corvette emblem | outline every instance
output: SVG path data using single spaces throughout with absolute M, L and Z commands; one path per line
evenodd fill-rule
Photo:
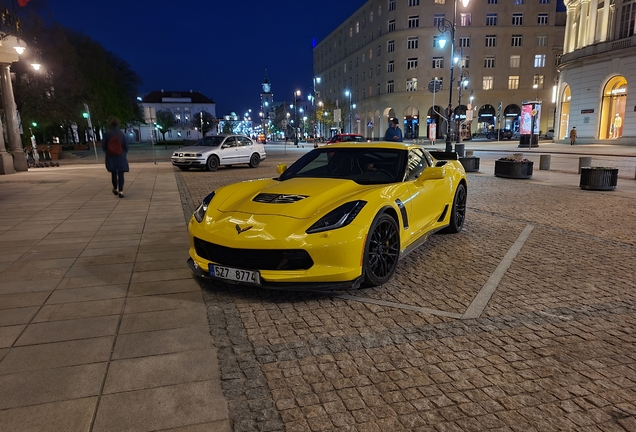
M 238 234 L 242 234 L 241 233 L 251 229 L 254 226 L 248 226 L 244 228 L 242 228 L 237 224 L 236 223 L 235 228 Z

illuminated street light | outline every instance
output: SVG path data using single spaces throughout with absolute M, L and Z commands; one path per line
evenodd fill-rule
M 455 54 L 455 36 L 457 12 L 457 0 L 454 0 L 454 5 L 453 20 L 452 22 L 447 19 L 443 19 L 438 23 L 438 30 L 444 35 L 449 34 L 451 43 L 450 48 L 451 57 Z M 454 67 L 454 62 L 451 59 L 450 66 L 450 75 L 449 98 L 448 106 L 445 112 L 447 116 L 446 152 L 452 152 L 451 129 L 451 117 L 453 113 L 452 106 L 453 73 Z M 439 42 L 439 46 L 443 49 L 446 44 L 446 39 L 441 39 Z M 464 7 L 468 6 L 470 0 L 461 0 Z

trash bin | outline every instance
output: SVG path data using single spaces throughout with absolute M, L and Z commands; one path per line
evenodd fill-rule
M 455 152 L 457 153 L 458 157 L 464 157 L 465 155 L 465 144 L 460 143 L 456 143 L 455 148 Z

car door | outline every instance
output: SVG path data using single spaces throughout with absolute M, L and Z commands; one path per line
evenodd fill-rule
M 431 161 L 420 148 L 414 148 L 409 151 L 406 182 L 408 183 L 411 194 L 409 213 L 409 225 L 408 233 L 415 239 L 431 229 L 444 211 L 447 201 L 449 182 L 449 178 L 441 179 L 428 179 L 421 181 L 417 181 L 426 169 L 431 168 Z
M 254 150 L 253 143 L 249 138 L 245 137 L 237 137 L 238 147 L 238 153 L 239 163 L 249 163 L 250 157 Z
M 238 144 L 235 136 L 230 136 L 224 141 L 219 152 L 220 161 L 221 165 L 229 165 L 239 163 Z

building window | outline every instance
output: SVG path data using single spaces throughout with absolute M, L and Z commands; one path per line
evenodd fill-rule
M 433 38 L 433 47 L 436 48 L 441 48 L 440 43 L 440 41 L 444 39 L 444 36 L 440 35 L 434 35 Z
M 462 67 L 465 68 L 469 68 L 469 56 L 465 56 L 465 57 L 461 59 Z
M 497 13 L 487 13 L 486 18 L 486 26 L 496 26 L 497 24 Z
M 353 36 L 353 29 L 351 26 L 349 29 L 349 37 L 352 38 Z
M 407 49 L 418 49 L 418 37 L 409 37 L 407 40 Z
M 382 65 L 378 64 L 377 69 L 377 75 L 380 76 L 381 74 L 381 66 Z
M 362 73 L 362 81 L 365 81 L 366 77 L 366 73 L 364 70 Z
M 395 20 L 390 20 L 388 23 L 388 31 L 391 32 L 395 31 Z
M 465 26 L 463 27 L 470 26 L 471 26 L 471 14 L 469 13 L 461 13 L 460 16 L 460 26 Z
M 493 56 L 486 56 L 484 59 L 484 68 L 494 68 L 495 66 L 495 57 Z
M 443 69 L 443 57 L 433 57 L 432 64 L 432 68 L 435 69 Z
M 548 14 L 546 13 L 542 13 L 538 14 L 538 22 L 537 20 L 538 25 L 548 25 Z
M 416 58 L 408 58 L 407 61 L 407 70 L 417 69 L 418 61 L 418 59 Z
M 369 16 L 370 22 L 373 22 L 374 17 L 374 13 L 375 12 L 371 11 Z
M 498 0 L 488 0 L 487 3 L 488 4 L 498 4 Z
M 545 67 L 546 55 L 544 54 L 536 54 L 534 58 L 534 67 L 536 68 L 540 68 Z
M 379 57 L 381 54 L 381 45 L 378 45 L 377 50 L 377 56 Z
M 513 13 L 512 20 L 512 25 L 515 26 L 522 26 L 523 24 L 523 14 L 521 13 Z
M 380 95 L 381 93 L 381 85 L 379 82 L 377 85 L 377 94 Z
M 409 0 L 409 6 L 418 6 L 420 4 L 419 0 Z
M 358 22 L 356 22 L 356 33 L 359 33 L 360 29 L 360 23 Z
M 535 75 L 533 81 L 533 87 L 534 85 L 538 86 L 536 88 L 544 89 L 544 76 L 542 75 Z
M 387 52 L 394 52 L 395 48 L 395 44 L 394 40 L 391 40 L 387 42 Z
M 511 46 L 514 47 L 521 47 L 522 45 L 522 35 L 512 35 L 511 42 Z
M 550 2 L 550 0 L 539 0 L 539 4 L 549 4 Z
M 521 57 L 520 55 L 514 55 L 510 56 L 510 68 L 518 68 L 520 67 L 520 63 Z
M 387 72 L 390 73 L 394 72 L 394 61 L 391 61 L 387 62 Z
M 514 0 L 514 4 L 517 5 L 525 4 L 525 0 Z
M 355 67 L 357 68 L 359 65 L 359 59 L 357 56 L 355 62 Z
M 394 93 L 394 82 L 393 80 L 389 80 L 388 82 L 387 80 L 387 93 Z
M 445 4 L 445 0 L 435 0 L 435 4 Z
M 394 0 L 389 0 L 388 6 L 388 10 L 391 11 L 395 10 L 396 8 L 396 1 Z
M 445 16 L 444 14 L 434 14 L 434 20 L 433 24 L 436 28 L 437 27 L 444 22 Z
M 508 79 L 508 89 L 518 89 L 519 87 L 519 76 L 509 76 Z
M 493 76 L 484 76 L 482 80 L 482 89 L 485 90 L 492 90 L 493 88 L 493 84 L 494 80 Z
M 545 35 L 539 35 L 541 36 L 537 36 L 537 46 L 547 46 L 547 36 Z
M 621 9 L 620 21 L 619 32 L 619 39 L 628 38 L 635 34 L 634 30 L 636 21 L 636 3 L 633 2 L 629 4 L 625 1 Z
M 406 91 L 409 92 L 417 91 L 417 78 L 408 78 L 406 82 Z
M 370 48 L 368 54 L 370 55 L 368 56 L 370 61 L 373 57 L 373 50 L 371 49 Z
M 373 76 L 373 68 L 370 68 L 369 71 L 369 78 L 372 78 Z
M 496 35 L 486 35 L 485 40 L 485 46 L 488 47 L 496 47 Z
M 409 16 L 408 19 L 408 28 L 417 28 L 419 25 L 419 16 L 417 15 L 413 15 L 415 16 Z
M 459 47 L 466 48 L 470 47 L 470 37 L 460 37 L 459 40 Z

